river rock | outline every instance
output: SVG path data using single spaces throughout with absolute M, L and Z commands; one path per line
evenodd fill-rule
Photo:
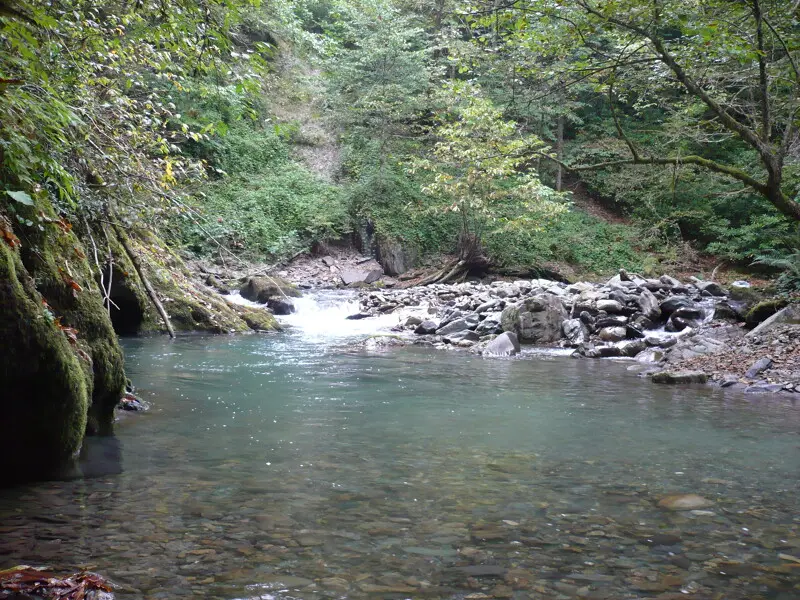
M 573 346 L 577 346 L 586 342 L 589 338 L 589 333 L 583 322 L 579 319 L 568 319 L 562 323 L 562 331 L 569 344 Z
M 598 335 L 600 339 L 604 341 L 613 342 L 620 341 L 625 339 L 627 334 L 625 327 L 606 327 L 601 329 Z
M 659 279 L 659 281 L 669 287 L 674 287 L 681 286 L 681 282 L 673 277 L 666 275 L 662 275 Z
M 295 312 L 294 304 L 287 298 L 280 297 L 274 297 L 267 300 L 267 307 L 276 315 L 288 315 Z
M 429 320 L 424 320 L 415 328 L 414 332 L 417 334 L 432 334 L 436 332 L 438 325 L 435 321 Z
M 446 343 L 464 345 L 459 342 L 465 342 L 474 343 L 480 341 L 480 336 L 473 331 L 465 329 L 443 336 L 443 339 Z
M 617 345 L 622 356 L 633 358 L 642 352 L 646 349 L 646 344 L 643 340 L 640 339 L 636 340 L 632 340 L 620 342 Z
M 603 300 L 598 300 L 596 305 L 598 310 L 603 311 L 609 314 L 618 314 L 623 311 L 624 305 L 617 300 L 605 299 Z
M 673 296 L 660 303 L 660 310 L 664 316 L 669 316 L 679 308 L 693 306 L 694 304 L 691 300 L 680 296 Z
M 664 352 L 658 349 L 647 349 L 641 352 L 634 357 L 636 361 L 642 364 L 656 364 L 662 361 L 664 357 Z
M 492 312 L 494 313 L 489 313 L 485 316 L 484 320 L 479 323 L 475 330 L 479 335 L 483 335 L 499 333 L 502 331 L 501 322 L 501 312 Z
M 584 345 L 577 351 L 582 355 L 588 358 L 604 358 L 621 357 L 622 355 L 621 349 L 616 344 L 610 344 L 608 345 L 600 345 L 596 346 L 590 345 L 588 346 Z
M 782 309 L 765 320 L 751 331 L 745 337 L 750 338 L 759 335 L 781 324 L 787 324 L 800 325 L 800 304 L 793 304 Z
M 340 276 L 343 283 L 348 286 L 359 283 L 369 284 L 379 280 L 384 274 L 382 269 L 376 268 L 367 270 L 365 269 L 346 269 L 341 271 Z
M 696 279 L 694 279 L 693 282 L 696 287 L 702 292 L 706 292 L 710 295 L 720 297 L 727 296 L 728 292 L 717 283 L 715 282 L 704 281 Z
M 672 494 L 662 497 L 657 503 L 659 507 L 669 510 L 677 511 L 694 510 L 710 507 L 715 503 L 697 494 L 688 493 L 690 494 Z
M 516 354 L 520 351 L 520 345 L 516 335 L 512 332 L 504 332 L 489 342 L 483 352 L 483 356 L 512 356 Z
M 477 313 L 472 313 L 465 316 L 464 319 L 467 325 L 467 328 L 472 330 L 476 329 L 480 322 L 480 317 Z
M 624 328 L 628 324 L 628 319 L 623 316 L 605 316 L 597 318 L 594 324 L 598 330 L 611 327 L 620 327 Z
M 673 311 L 671 318 L 680 318 L 686 320 L 693 320 L 698 321 L 704 319 L 705 313 L 702 307 L 695 305 L 689 305 L 685 306 L 682 306 Z
M 501 324 L 504 331 L 510 331 L 515 333 L 521 342 L 538 343 L 553 343 L 562 337 L 561 324 L 568 317 L 562 302 L 557 296 L 542 294 L 524 300 L 514 305 L 506 307 L 502 313 Z
M 687 319 L 680 317 L 670 317 L 665 328 L 668 332 L 680 332 L 689 329 L 696 329 L 698 325 L 697 321 Z
M 657 298 L 650 290 L 644 289 L 639 296 L 637 301 L 641 311 L 644 316 L 652 321 L 657 321 L 661 315 L 661 309 Z
M 480 314 L 488 312 L 496 307 L 498 307 L 504 302 L 499 299 L 493 299 L 480 304 L 475 310 L 476 313 Z
M 301 293 L 293 284 L 289 283 L 278 277 L 250 277 L 247 282 L 240 290 L 241 296 L 249 300 L 266 304 L 272 298 L 300 297 Z
M 443 326 L 436 330 L 436 334 L 439 335 L 444 336 L 466 330 L 468 329 L 468 325 L 465 319 L 458 319 L 454 320 L 447 323 Z
M 654 383 L 669 384 L 685 384 L 696 383 L 705 384 L 708 380 L 708 374 L 698 371 L 660 371 L 652 375 L 652 380 Z
M 745 374 L 745 377 L 752 379 L 756 377 L 764 371 L 772 366 L 773 360 L 768 357 L 764 357 L 755 362 L 747 371 Z
M 645 336 L 645 342 L 650 346 L 655 346 L 665 348 L 673 346 L 677 343 L 678 339 L 676 336 L 660 333 L 651 333 Z

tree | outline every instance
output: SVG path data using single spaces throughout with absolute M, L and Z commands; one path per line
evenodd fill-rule
M 613 111 L 616 132 L 628 153 L 597 164 L 563 164 L 575 172 L 626 165 L 691 165 L 722 174 L 756 191 L 787 217 L 800 221 L 798 162 L 798 120 L 800 109 L 800 76 L 796 21 L 791 17 L 788 3 L 781 0 L 616 0 L 536 0 L 524 3 L 510 0 L 501 4 L 470 4 L 465 10 L 479 26 L 485 27 L 486 20 L 502 18 L 508 36 L 546 56 L 557 46 L 563 54 L 574 53 L 565 87 L 590 80 L 603 90 Z M 664 112 L 662 142 L 656 147 L 638 145 L 635 133 L 625 129 L 622 113 L 641 114 L 655 107 Z M 715 148 L 732 141 L 747 147 L 752 155 L 752 164 L 737 164 L 714 155 Z M 552 35 L 542 36 L 543 27 L 552 31 Z
M 459 256 L 455 263 L 446 267 L 435 280 L 444 281 L 453 279 L 485 261 L 482 250 L 482 239 L 488 228 L 493 226 L 538 228 L 567 208 L 559 201 L 560 195 L 540 182 L 531 165 L 532 158 L 549 150 L 540 139 L 532 135 L 521 135 L 515 122 L 503 119 L 501 111 L 484 96 L 480 87 L 470 83 L 454 81 L 446 84 L 443 91 L 446 108 L 437 115 L 432 134 L 435 141 L 428 155 L 413 162 L 413 168 L 430 172 L 431 180 L 422 190 L 439 203 L 438 208 L 460 215 Z

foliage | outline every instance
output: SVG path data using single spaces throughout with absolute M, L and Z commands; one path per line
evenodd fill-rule
M 0 181 L 6 189 L 20 188 L 51 199 L 72 212 L 91 209 L 100 214 L 112 208 L 112 200 L 129 205 L 146 196 L 161 196 L 180 183 L 203 176 L 203 166 L 182 154 L 181 147 L 188 141 L 206 139 L 213 134 L 215 123 L 189 123 L 177 109 L 176 102 L 188 85 L 219 84 L 220 74 L 242 94 L 257 87 L 257 76 L 265 67 L 261 43 L 240 51 L 234 45 L 234 28 L 245 12 L 256 5 L 248 0 L 221 0 L 202 3 L 174 2 L 167 9 L 163 3 L 142 1 L 134 4 L 105 3 L 80 5 L 64 1 L 52 3 L 34 0 L 18 3 L 18 10 L 26 19 L 0 15 Z
M 784 293 L 800 292 L 800 249 L 795 249 L 792 253 L 782 254 L 763 255 L 758 257 L 753 264 L 766 266 L 781 271 L 775 283 L 778 289 Z
M 539 85 L 541 92 L 579 98 L 588 82 L 604 95 L 615 114 L 624 111 L 638 118 L 657 114 L 660 122 L 648 145 L 639 145 L 613 114 L 614 127 L 621 143 L 613 160 L 570 166 L 576 172 L 625 164 L 647 165 L 692 164 L 749 187 L 790 218 L 800 221 L 800 204 L 795 200 L 800 182 L 793 174 L 792 164 L 797 164 L 796 118 L 800 100 L 800 73 L 792 19 L 785 18 L 786 3 L 779 0 L 758 0 L 736 3 L 719 0 L 688 2 L 681 0 L 616 0 L 601 2 L 594 0 L 537 0 L 524 4 L 510 3 L 499 8 L 490 2 L 470 2 L 463 9 L 479 43 L 488 44 L 487 51 L 504 56 L 524 47 L 527 54 L 516 53 L 510 62 L 526 76 L 539 67 L 545 78 L 559 78 L 558 86 Z M 755 153 L 757 162 L 741 166 L 713 153 L 718 144 L 734 143 Z M 558 74 L 551 67 L 555 64 L 565 70 Z
M 538 231 L 520 228 L 511 231 L 495 232 L 486 237 L 486 250 L 496 263 L 503 266 L 541 266 L 549 262 L 563 262 L 573 266 L 583 273 L 596 274 L 612 273 L 622 267 L 642 272 L 647 261 L 645 251 L 640 247 L 636 228 L 620 224 L 611 224 L 573 208 L 559 217 L 556 221 L 546 228 Z
M 443 211 L 457 214 L 461 218 L 461 240 L 482 239 L 487 227 L 539 229 L 565 209 L 556 192 L 541 183 L 532 168 L 526 165 L 532 156 L 545 151 L 545 145 L 535 135 L 519 136 L 515 122 L 503 119 L 500 111 L 474 85 L 454 82 L 444 88 L 445 99 L 449 100 L 447 110 L 437 116 L 433 134 L 436 138 L 429 155 L 412 161 L 413 168 L 430 172 L 433 179 L 422 188 Z M 506 209 L 501 216 L 495 209 L 501 203 Z
M 258 259 L 283 257 L 307 248 L 313 240 L 339 237 L 348 231 L 348 218 L 339 189 L 324 181 L 290 159 L 288 149 L 274 129 L 256 129 L 240 126 L 232 129 L 215 144 L 210 158 L 226 173 L 226 177 L 203 187 L 190 202 L 190 209 L 183 211 L 175 218 L 181 235 L 180 241 L 199 254 L 207 254 L 217 251 L 221 243 L 227 250 Z

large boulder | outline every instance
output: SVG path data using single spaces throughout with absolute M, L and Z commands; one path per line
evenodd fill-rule
M 483 356 L 512 356 L 516 354 L 520 351 L 520 345 L 516 335 L 512 332 L 504 332 L 489 342 L 483 352 Z
M 0 335 L 0 410 L 3 416 L 4 476 L 6 481 L 44 476 L 69 461 L 80 447 L 86 433 L 111 433 L 115 410 L 124 390 L 123 356 L 84 248 L 74 233 L 56 226 L 57 216 L 48 202 L 38 200 L 35 206 L 20 205 L 16 210 L 20 220 L 45 218 L 41 228 L 26 228 L 24 242 L 21 247 L 16 241 L 12 222 L 4 217 L 0 206 Z
M 778 300 L 776 301 L 766 301 L 757 305 L 748 313 L 747 318 L 748 323 L 761 323 L 746 335 L 752 337 L 768 331 L 778 325 L 786 324 L 800 325 L 800 303 L 783 307 L 784 301 Z M 754 313 L 758 313 L 757 317 Z
M 345 285 L 362 284 L 370 284 L 379 280 L 384 274 L 383 270 L 379 268 L 363 269 L 359 269 L 345 269 L 341 271 L 340 276 L 342 281 Z
M 273 298 L 300 297 L 301 293 L 294 285 L 278 277 L 250 277 L 240 291 L 241 296 L 249 300 L 266 304 Z
M 418 256 L 416 249 L 409 245 L 401 243 L 400 240 L 380 238 L 377 244 L 377 259 L 387 275 L 400 275 L 405 273 L 414 266 Z
M 502 330 L 515 333 L 519 341 L 525 343 L 552 343 L 562 338 L 562 323 L 568 316 L 561 300 L 556 296 L 548 294 L 542 294 L 524 300 L 503 310 L 501 317 Z

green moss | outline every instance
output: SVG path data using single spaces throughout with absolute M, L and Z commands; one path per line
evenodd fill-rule
M 756 325 L 762 322 L 783 308 L 788 305 L 788 300 L 781 298 L 773 298 L 758 303 L 751 308 L 746 315 L 745 320 L 748 325 Z
M 91 401 L 88 412 L 90 433 L 111 431 L 113 411 L 123 392 L 125 380 L 123 355 L 104 305 L 94 272 L 88 261 L 85 249 L 74 232 L 56 222 L 57 216 L 49 202 L 38 200 L 35 207 L 27 209 L 32 213 L 27 217 L 33 221 L 39 215 L 44 215 L 45 221 L 43 228 L 29 227 L 23 232 L 27 243 L 23 248 L 20 255 L 27 270 L 34 278 L 37 290 L 45 299 L 55 315 L 60 317 L 62 325 L 75 329 L 79 347 L 91 358 L 89 388 Z
M 0 409 L 3 415 L 3 441 L 8 450 L 4 459 L 4 477 L 14 480 L 41 476 L 67 461 L 80 447 L 85 431 L 92 379 L 88 362 L 81 358 L 44 308 L 41 299 L 17 252 L 0 241 L 0 334 L 4 341 L 0 350 L 0 390 Z
M 144 268 L 147 276 L 159 296 L 176 332 L 197 332 L 220 333 L 243 332 L 251 329 L 272 330 L 279 328 L 273 317 L 256 317 L 248 312 L 247 317 L 227 302 L 214 290 L 194 280 L 182 259 L 178 256 L 159 238 L 150 231 L 138 231 L 129 240 Z M 164 331 L 164 325 L 157 316 L 145 322 L 145 326 L 153 327 L 142 331 Z M 294 285 L 281 281 L 288 295 L 300 295 Z
M 281 329 L 280 325 L 272 314 L 266 310 L 247 307 L 243 306 L 231 305 L 234 311 L 243 319 L 250 329 L 257 331 L 273 331 Z

